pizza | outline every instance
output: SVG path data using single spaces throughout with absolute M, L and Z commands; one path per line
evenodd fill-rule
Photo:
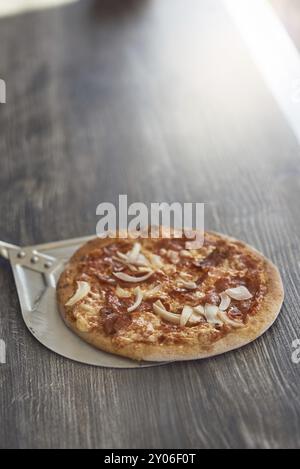
M 156 239 L 140 237 L 94 239 L 86 243 L 73 255 L 60 277 L 57 287 L 57 294 L 59 309 L 66 324 L 81 338 L 99 349 L 136 360 L 159 361 L 192 360 L 217 355 L 244 345 L 254 340 L 269 328 L 279 313 L 283 300 L 283 285 L 278 270 L 271 262 L 253 248 L 235 239 L 213 232 L 205 232 L 203 247 L 196 249 L 187 249 L 188 242 L 186 237 L 165 237 L 162 229 Z

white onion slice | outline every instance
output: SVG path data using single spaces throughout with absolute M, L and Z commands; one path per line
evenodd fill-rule
M 153 304 L 153 309 L 155 313 L 159 315 L 162 319 L 164 319 L 169 322 L 176 324 L 180 324 L 180 315 L 170 312 L 167 311 L 164 307 L 162 303 L 159 300 Z
M 196 314 L 193 311 L 193 313 L 190 317 L 188 321 L 188 324 L 193 325 L 197 324 L 201 322 L 202 322 L 202 317 L 200 315 Z
M 121 264 L 127 264 L 127 261 L 124 259 L 120 257 L 114 256 L 112 256 L 112 259 L 116 261 Z M 118 252 L 117 252 L 117 254 L 123 254 Z
M 149 263 L 145 256 L 143 254 L 139 254 L 139 255 L 136 260 L 132 261 L 128 260 L 124 263 L 130 266 L 131 265 L 141 267 L 146 267 L 148 268 L 150 264 Z
M 117 256 L 119 257 L 113 256 L 113 259 L 119 262 L 124 264 L 128 264 L 140 266 L 149 266 L 149 263 L 147 259 L 143 254 L 139 253 L 136 255 L 131 251 L 127 254 L 125 254 L 119 251 L 117 251 Z M 138 244 L 140 243 L 135 243 Z
M 193 307 L 193 313 L 189 320 L 189 323 L 192 324 L 196 324 L 202 321 L 203 317 L 205 317 L 205 313 L 204 308 L 202 305 L 197 305 L 199 306 Z
M 228 308 L 231 302 L 231 298 L 230 297 L 226 292 L 223 292 L 219 295 L 221 299 L 221 301 L 219 305 L 219 310 L 224 311 Z
M 225 312 L 221 311 L 219 311 L 218 314 L 223 323 L 224 323 L 236 328 L 244 327 L 244 323 L 243 323 L 240 321 L 234 321 L 229 318 Z
M 150 273 L 149 271 L 146 275 L 139 277 L 134 277 L 129 275 L 122 272 L 113 272 L 113 275 L 119 279 L 126 282 L 135 283 L 141 282 L 146 280 L 154 273 L 152 270 Z
M 187 289 L 193 290 L 197 288 L 197 284 L 195 282 L 191 281 L 180 280 L 180 281 L 179 285 L 182 286 Z
M 133 247 L 132 250 L 127 253 L 127 258 L 129 263 L 135 262 L 137 259 L 139 255 L 141 248 L 141 247 L 140 243 L 136 242 Z
M 179 314 L 167 311 L 164 306 L 160 300 L 157 300 L 153 305 L 153 309 L 156 314 L 158 314 L 162 319 L 175 324 L 179 324 L 184 327 L 187 323 L 192 325 L 197 324 L 202 321 L 199 315 L 194 314 L 194 309 L 189 306 L 184 306 L 181 314 Z
M 241 286 L 234 288 L 230 288 L 226 290 L 225 289 L 225 293 L 235 300 L 246 300 L 252 298 L 252 296 L 253 296 L 245 286 Z
M 220 320 L 217 317 L 219 311 L 218 306 L 206 303 L 205 305 L 204 312 L 205 317 L 208 323 L 213 324 L 220 324 Z
M 201 305 L 199 305 L 193 308 L 193 309 L 196 314 L 203 316 L 205 316 L 205 314 L 204 307 Z
M 189 306 L 184 306 L 180 317 L 180 326 L 184 327 L 186 325 L 193 313 L 193 308 L 192 308 Z
M 127 261 L 127 255 L 119 251 L 116 252 L 118 253 L 116 253 L 119 258 L 125 261 Z
M 127 309 L 127 312 L 132 312 L 139 307 L 143 299 L 143 293 L 139 287 L 138 286 L 135 290 L 136 298 L 135 296 L 135 301 L 133 305 Z
M 68 306 L 72 306 L 89 294 L 91 288 L 88 282 L 82 281 L 77 281 L 77 289 L 75 293 L 68 301 L 65 305 Z
M 141 253 L 140 253 L 137 258 L 136 263 L 140 265 L 149 266 L 149 262 L 147 258 Z

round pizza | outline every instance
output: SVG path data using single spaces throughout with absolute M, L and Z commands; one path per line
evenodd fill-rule
M 165 237 L 162 230 L 157 238 L 131 237 L 97 238 L 86 243 L 73 255 L 59 279 L 57 290 L 59 309 L 66 324 L 85 341 L 102 350 L 137 360 L 156 361 L 168 361 L 198 359 L 223 353 L 249 343 L 265 332 L 278 316 L 283 299 L 283 288 L 278 269 L 259 252 L 244 243 L 217 233 L 205 232 L 203 246 L 198 249 L 187 249 L 188 240 L 184 235 L 180 237 Z

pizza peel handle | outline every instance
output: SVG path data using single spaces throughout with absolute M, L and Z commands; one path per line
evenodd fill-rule
M 11 265 L 14 266 L 19 265 L 23 267 L 39 273 L 43 275 L 47 286 L 55 287 L 55 280 L 53 274 L 56 269 L 58 265 L 58 261 L 55 257 L 47 255 L 38 251 L 33 248 L 29 247 L 25 247 L 25 248 L 15 245 L 1 241 L 0 242 L 0 255 L 4 258 L 10 261 Z
M 22 249 L 18 246 L 2 241 L 0 241 L 0 256 L 8 260 L 9 258 L 9 250 L 13 249 L 14 250 L 20 250 Z

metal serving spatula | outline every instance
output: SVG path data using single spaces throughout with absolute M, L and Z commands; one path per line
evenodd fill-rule
M 91 346 L 83 341 L 67 328 L 60 316 L 56 302 L 56 293 L 55 286 L 60 273 L 63 269 L 65 263 L 77 248 L 92 237 L 86 237 L 27 247 L 21 247 L 0 241 L 0 255 L 9 261 L 13 271 L 21 307 L 23 318 L 27 327 L 37 340 L 49 349 L 67 358 L 86 364 L 104 367 L 123 368 L 135 368 L 155 366 L 163 363 L 145 362 L 139 363 L 129 359 L 103 352 Z

